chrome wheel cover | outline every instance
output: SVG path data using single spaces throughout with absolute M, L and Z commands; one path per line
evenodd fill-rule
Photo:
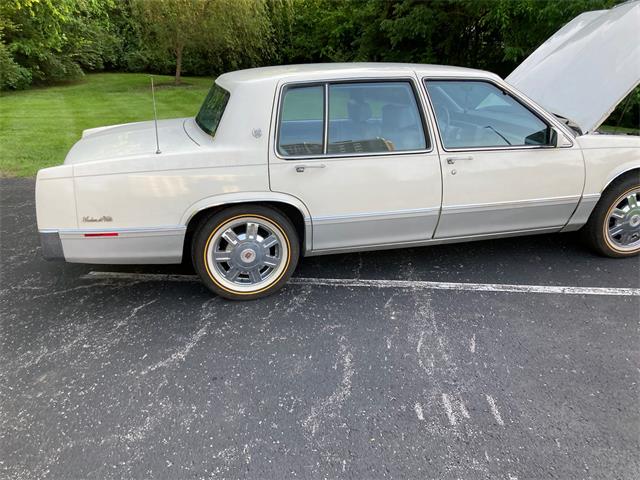
M 208 269 L 215 282 L 224 288 L 233 292 L 248 293 L 253 293 L 267 288 L 281 277 L 283 272 L 287 268 L 289 257 L 289 250 L 288 241 L 280 228 L 274 222 L 262 217 L 244 216 L 239 218 L 231 219 L 217 228 L 207 244 L 205 255 Z
M 607 239 L 610 244 L 614 249 L 625 252 L 634 251 L 640 247 L 640 187 L 627 192 L 617 199 L 616 202 L 609 211 L 605 228 Z

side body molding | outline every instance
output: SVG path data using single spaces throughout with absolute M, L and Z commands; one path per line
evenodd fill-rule
M 306 253 L 311 252 L 313 243 L 313 233 L 311 217 L 308 209 L 304 203 L 296 197 L 282 193 L 274 192 L 266 192 L 241 192 L 216 195 L 202 199 L 188 207 L 180 220 L 180 224 L 186 226 L 189 222 L 196 214 L 205 209 L 222 205 L 243 203 L 262 202 L 275 202 L 287 204 L 297 209 L 303 215 L 305 232 L 304 251 Z

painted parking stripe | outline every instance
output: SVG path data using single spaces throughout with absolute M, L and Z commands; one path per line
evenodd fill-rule
M 348 279 L 318 278 L 293 277 L 289 280 L 288 284 L 311 286 L 346 287 L 391 288 L 423 290 L 445 290 L 495 292 L 554 294 L 583 295 L 625 296 L 640 296 L 640 288 L 623 288 L 560 286 L 479 283 L 418 281 L 406 280 Z M 92 271 L 80 278 L 87 279 L 102 279 L 144 281 L 185 281 L 189 282 L 200 281 L 196 275 L 158 274 Z

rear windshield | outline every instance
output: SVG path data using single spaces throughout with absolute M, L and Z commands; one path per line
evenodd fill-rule
M 214 83 L 203 103 L 196 117 L 196 123 L 202 130 L 211 135 L 215 136 L 216 131 L 228 101 L 230 94 L 221 87 Z

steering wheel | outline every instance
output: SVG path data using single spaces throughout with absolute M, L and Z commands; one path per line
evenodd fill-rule
M 435 104 L 434 109 L 435 113 L 437 122 L 441 132 L 444 139 L 449 129 L 451 122 L 451 118 L 449 110 L 442 104 Z

